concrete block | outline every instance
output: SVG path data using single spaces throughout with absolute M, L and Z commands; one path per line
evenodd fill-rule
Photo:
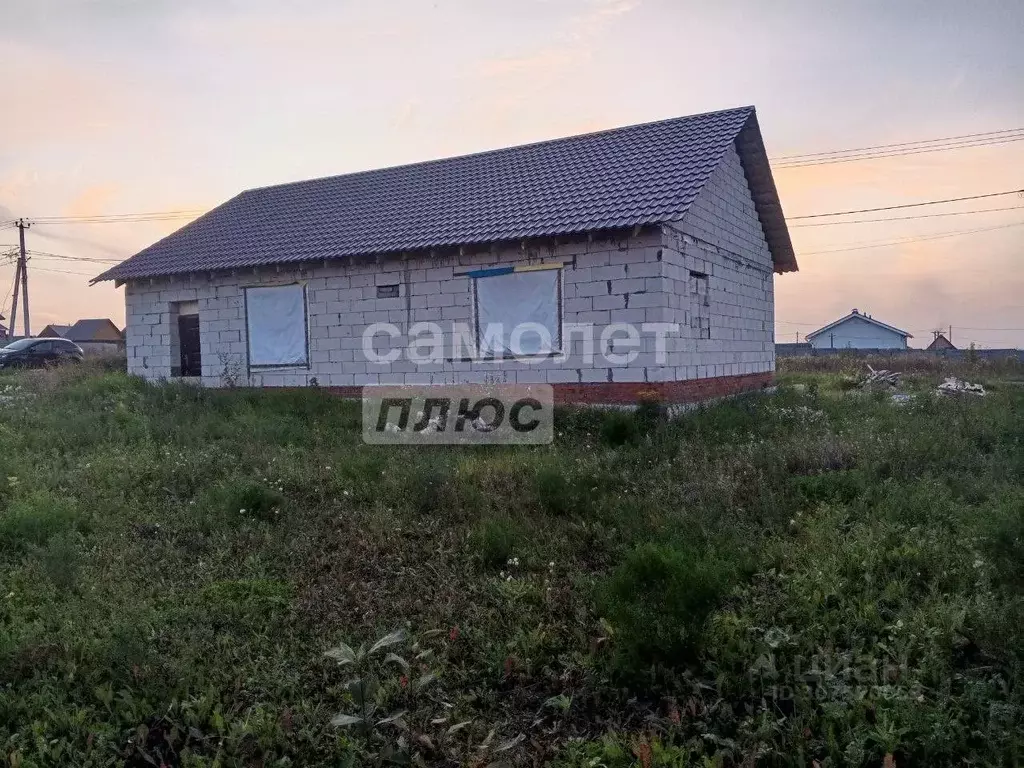
M 577 267 L 563 270 L 564 280 L 565 284 L 591 282 L 593 279 L 593 269 Z
M 615 367 L 611 368 L 612 382 L 641 382 L 646 381 L 646 372 L 644 368 L 639 368 L 630 366 L 621 368 Z
M 595 268 L 593 271 L 594 280 L 614 280 L 623 279 L 627 276 L 625 264 L 619 264 L 617 265 L 606 266 Z
M 647 289 L 645 278 L 626 278 L 613 280 L 611 286 L 611 294 L 621 294 L 642 292 Z M 660 284 L 656 290 L 662 290 Z
M 440 293 L 440 281 L 425 281 L 420 283 L 415 283 L 410 286 L 410 294 L 413 296 L 427 296 Z
M 647 292 L 649 293 L 631 294 L 629 298 L 629 308 L 634 309 L 643 308 L 668 306 L 668 301 L 667 294 L 660 292 Z
M 606 295 L 602 296 L 595 296 L 592 300 L 594 310 L 614 310 L 625 309 L 626 305 L 626 298 L 622 295 Z
M 470 278 L 460 277 L 444 280 L 440 285 L 440 289 L 442 293 L 458 294 L 467 293 L 471 290 Z
M 596 325 L 608 325 L 611 321 L 611 312 L 608 310 L 591 310 L 577 313 L 576 323 L 590 323 Z
M 608 281 L 600 281 L 598 282 L 576 283 L 576 293 L 577 297 L 583 297 L 603 295 L 608 295 Z
M 663 274 L 663 265 L 659 262 L 645 262 L 626 265 L 626 273 L 625 277 L 632 278 L 646 278 L 661 277 Z
M 583 383 L 589 383 L 606 382 L 610 380 L 609 368 L 602 367 L 600 368 L 580 368 L 580 381 Z
M 453 294 L 447 293 L 435 293 L 427 296 L 427 308 L 444 307 L 450 307 L 455 306 L 455 298 Z
M 546 371 L 546 379 L 548 383 L 578 383 L 580 380 L 580 371 L 577 369 L 551 369 Z

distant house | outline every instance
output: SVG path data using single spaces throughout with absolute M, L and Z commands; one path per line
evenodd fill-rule
M 853 309 L 850 314 L 807 335 L 806 339 L 813 349 L 906 349 L 908 339 L 913 337 L 909 333 L 874 319 L 869 315 Z
M 933 341 L 925 348 L 929 351 L 934 351 L 955 350 L 957 349 L 942 333 L 937 333 Z
M 121 330 L 108 318 L 81 319 L 71 325 L 55 324 L 47 325 L 38 336 L 52 338 L 56 337 L 68 339 L 75 342 L 87 353 L 107 353 L 123 351 L 125 347 L 124 336 Z
M 67 333 L 71 327 L 71 325 L 52 324 L 47 324 L 38 335 L 39 337 L 46 338 L 65 338 Z

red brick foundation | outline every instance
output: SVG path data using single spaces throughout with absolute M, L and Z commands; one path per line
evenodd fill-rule
M 694 403 L 767 388 L 772 385 L 774 376 L 771 372 L 678 381 L 656 382 L 604 382 L 569 384 L 552 384 L 556 404 L 634 405 L 642 400 L 654 400 L 671 404 Z M 359 386 L 324 387 L 327 392 L 348 398 L 361 398 L 363 388 Z
M 653 400 L 673 404 L 694 403 L 741 393 L 761 390 L 772 385 L 774 376 L 771 372 L 678 381 L 654 382 L 607 382 L 576 384 L 553 384 L 556 404 L 576 404 L 631 405 L 643 400 Z

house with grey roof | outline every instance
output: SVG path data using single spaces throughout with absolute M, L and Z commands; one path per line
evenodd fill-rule
M 650 396 L 680 402 L 768 386 L 774 372 L 774 274 L 798 269 L 753 107 L 743 107 L 422 163 L 247 190 L 96 278 L 125 285 L 128 370 L 150 380 L 192 377 L 209 386 L 319 386 L 355 396 L 367 384 L 552 383 L 559 401 L 622 403 Z M 433 354 L 410 353 L 426 334 L 443 337 Z
M 72 324 L 49 324 L 37 335 L 40 337 L 63 338 L 76 342 L 86 353 L 113 353 L 125 350 L 125 340 L 124 335 L 114 322 L 107 318 L 81 319 Z
M 812 349 L 859 349 L 863 350 L 896 349 L 907 349 L 907 338 L 913 338 L 911 334 L 875 319 L 871 315 L 861 312 L 855 308 L 847 315 L 813 332 L 806 335 L 806 341 L 810 344 Z
M 71 324 L 60 324 L 52 323 L 47 325 L 39 332 L 38 336 L 42 338 L 64 338 L 71 327 Z

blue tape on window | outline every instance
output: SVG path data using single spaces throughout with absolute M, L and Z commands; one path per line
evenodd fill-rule
M 485 269 L 465 273 L 467 277 L 474 278 L 478 278 L 502 275 L 513 273 L 515 267 L 509 266 L 510 267 L 505 267 Z

